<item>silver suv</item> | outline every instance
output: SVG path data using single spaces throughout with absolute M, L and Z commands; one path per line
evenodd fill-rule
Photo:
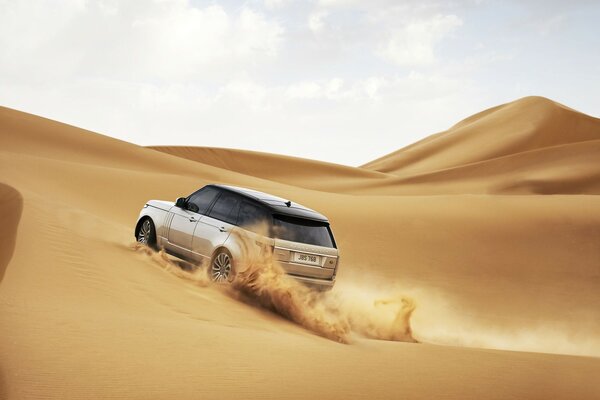
M 214 281 L 222 282 L 231 281 L 236 273 L 244 270 L 244 247 L 250 243 L 259 250 L 264 250 L 264 246 L 269 246 L 273 256 L 289 275 L 309 285 L 327 289 L 334 285 L 339 260 L 337 247 L 327 218 L 313 210 L 282 198 L 250 189 L 212 184 L 204 187 L 184 198 L 178 198 L 176 202 L 151 200 L 144 205 L 135 228 L 135 236 L 138 242 L 147 244 L 156 248 L 163 248 L 169 253 L 185 260 L 196 263 L 210 262 L 209 275 Z M 246 238 L 243 244 L 241 237 Z

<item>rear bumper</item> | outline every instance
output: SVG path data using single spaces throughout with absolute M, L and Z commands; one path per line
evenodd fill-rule
M 297 280 L 309 286 L 315 287 L 324 290 L 333 287 L 337 273 L 337 269 L 339 262 L 339 255 L 337 249 L 281 240 L 277 238 L 273 250 L 273 256 L 287 274 Z
M 290 274 L 287 275 L 302 283 L 308 286 L 321 290 L 330 290 L 334 286 L 335 282 L 335 277 L 332 279 L 322 279 L 312 278 L 301 276 Z
M 278 261 L 283 268 L 287 274 L 304 278 L 308 278 L 312 279 L 330 281 L 335 278 L 336 268 L 325 268 L 321 266 L 302 264 L 297 263 L 278 260 Z

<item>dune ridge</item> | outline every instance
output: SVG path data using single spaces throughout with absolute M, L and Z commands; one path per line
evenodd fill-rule
M 600 140 L 585 141 L 530 150 L 464 165 L 392 179 L 395 185 L 409 187 L 422 184 L 437 185 L 438 190 L 448 193 L 536 194 L 600 194 L 600 164 L 594 161 L 600 158 Z
M 598 195 L 598 120 L 544 99 L 528 98 L 487 110 L 456 125 L 445 134 L 433 136 L 362 169 L 239 150 L 168 148 L 172 155 L 6 108 L 0 108 L 0 214 L 13 222 L 1 226 L 4 276 L 0 284 L 0 398 L 98 399 L 196 398 L 397 398 L 401 396 L 417 399 L 600 398 L 600 327 L 600 201 Z M 332 223 L 343 262 L 330 301 L 312 304 L 342 326 L 353 327 L 347 346 L 317 335 L 303 313 L 311 310 L 303 293 L 297 294 L 292 313 L 284 306 L 278 315 L 272 298 L 260 299 L 270 281 L 254 287 L 254 276 L 249 277 L 249 292 L 228 293 L 207 283 L 204 275 L 192 274 L 159 253 L 132 251 L 133 227 L 142 204 L 150 199 L 174 200 L 212 182 L 251 187 L 298 201 L 327 215 Z M 393 341 L 410 338 L 420 341 L 418 345 Z
M 465 119 L 446 131 L 428 137 L 420 141 L 363 165 L 366 169 L 406 176 L 411 174 L 429 172 L 494 159 L 513 154 L 562 145 L 600 139 L 600 119 L 583 114 L 545 98 L 532 96 L 523 98 L 510 103 L 495 107 Z
M 21 194 L 13 188 L 0 182 L 0 231 L 1 235 L 0 246 L 0 284 L 3 280 L 5 270 L 12 257 L 16 240 L 18 226 L 23 206 L 23 202 Z
M 313 190 L 352 194 L 413 195 L 468 194 L 600 194 L 599 181 L 600 165 L 592 161 L 600 157 L 600 120 L 583 114 L 547 99 L 539 97 L 529 97 L 493 108 L 465 119 L 444 132 L 437 134 L 359 167 L 349 167 L 297 158 L 240 150 L 199 147 L 171 146 L 150 146 L 151 149 L 203 164 Z
M 304 188 L 332 192 L 350 192 L 363 182 L 380 181 L 393 176 L 384 173 L 335 164 L 287 156 L 252 151 L 221 148 L 178 146 L 149 146 L 148 148 L 178 157 L 231 171 L 241 172 L 247 175 Z M 314 176 L 318 176 L 322 179 L 315 180 Z

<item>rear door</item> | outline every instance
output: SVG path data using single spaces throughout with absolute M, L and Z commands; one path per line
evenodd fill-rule
M 202 217 L 196 227 L 194 234 L 192 245 L 193 252 L 205 258 L 210 258 L 214 250 L 225 242 L 237 222 L 240 202 L 241 198 L 237 195 L 226 191 L 223 191 L 218 198 L 207 214 Z

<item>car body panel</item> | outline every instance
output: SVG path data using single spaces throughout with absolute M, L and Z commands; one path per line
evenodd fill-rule
M 147 202 L 147 205 L 153 207 L 158 208 L 158 209 L 167 211 L 171 209 L 175 204 L 174 202 L 170 201 L 155 200 L 151 200 Z
M 192 251 L 200 262 L 205 259 L 210 259 L 215 250 L 224 244 L 229 236 L 234 226 L 226 222 L 218 220 L 209 216 L 204 215 L 197 224 L 195 229 L 191 246 Z
M 287 241 L 279 239 L 274 239 L 274 257 L 288 274 L 310 278 L 324 279 L 333 281 L 335 278 L 339 258 L 337 249 L 296 242 Z M 311 256 L 317 258 L 316 265 L 307 261 L 299 261 L 297 255 L 304 257 Z
M 339 263 L 339 253 L 326 216 L 303 206 L 272 195 L 248 189 L 222 185 L 207 185 L 223 191 L 228 191 L 253 199 L 259 204 L 269 210 L 270 215 L 277 214 L 312 220 L 319 224 L 324 223 L 328 228 L 333 247 L 327 247 L 272 238 L 212 217 L 208 215 L 221 196 L 217 197 L 210 207 L 202 214 L 178 207 L 172 201 L 150 200 L 141 210 L 135 232 L 136 237 L 142 221 L 146 218 L 151 218 L 156 230 L 156 245 L 170 253 L 183 259 L 198 263 L 208 262 L 219 248 L 225 248 L 230 252 L 234 260 L 243 260 L 246 255 L 265 250 L 265 245 L 272 250 L 274 258 L 290 276 L 310 286 L 329 288 L 334 285 Z M 233 263 L 239 273 L 248 267 L 237 261 Z
M 196 213 L 173 206 L 169 212 L 171 214 L 170 218 L 170 222 L 166 228 L 167 234 L 167 243 L 165 247 L 175 247 L 186 253 L 191 253 L 194 231 L 198 222 L 202 217 L 201 215 Z

